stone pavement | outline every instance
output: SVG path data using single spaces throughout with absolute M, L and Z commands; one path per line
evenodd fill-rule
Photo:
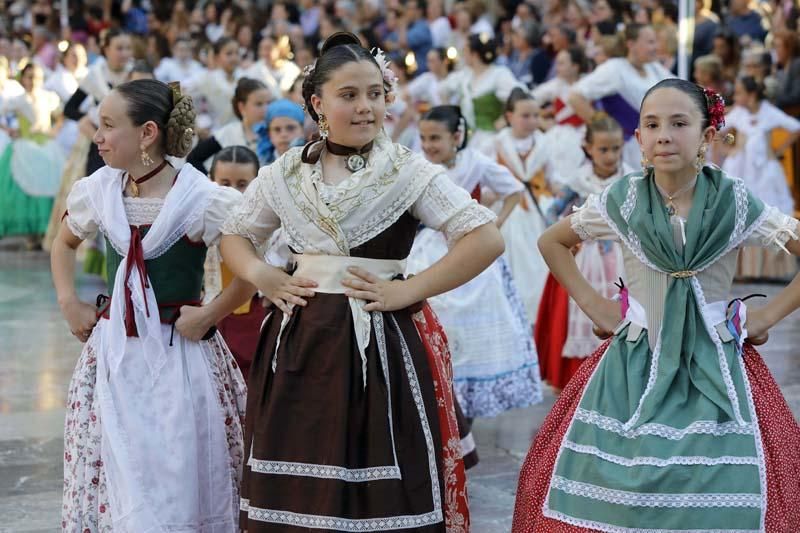
M 56 304 L 49 271 L 48 257 L 43 253 L 4 251 L 0 249 L 0 409 L 0 533 L 57 531 L 60 521 L 63 446 L 62 441 L 64 406 L 68 384 L 80 351 L 80 344 L 70 334 Z M 473 533 L 507 533 L 510 529 L 518 470 L 535 432 L 554 401 L 553 395 L 548 392 L 543 403 L 532 408 L 513 411 L 492 420 L 477 420 L 474 429 L 482 462 L 469 473 Z M 796 415 L 800 414 L 800 313 L 795 313 L 772 332 L 772 339 L 761 351 L 788 399 Z M 81 278 L 79 288 L 80 296 L 91 302 L 102 287 L 98 280 Z M 780 287 L 768 286 L 737 286 L 735 292 L 739 296 L 758 291 L 774 294 Z

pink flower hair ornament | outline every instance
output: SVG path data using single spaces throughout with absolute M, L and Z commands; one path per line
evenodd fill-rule
M 391 103 L 394 101 L 399 79 L 390 67 L 390 63 L 385 54 L 384 51 L 379 48 L 373 48 L 371 51 L 381 71 L 386 91 L 386 99 L 387 103 Z

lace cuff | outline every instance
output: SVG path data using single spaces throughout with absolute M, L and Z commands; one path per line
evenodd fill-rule
M 84 229 L 77 223 L 73 217 L 68 214 L 65 217 L 67 226 L 71 232 L 74 236 L 81 240 L 86 240 L 92 237 L 96 232 L 96 230 Z
M 466 234 L 483 225 L 492 222 L 498 217 L 490 210 L 474 201 L 459 211 L 444 224 L 441 229 L 447 239 L 448 247 L 451 247 Z
M 93 213 L 89 205 L 89 193 L 87 189 L 87 179 L 81 179 L 74 184 L 66 200 L 66 207 L 67 213 L 66 220 L 67 226 L 72 233 L 81 240 L 85 240 L 93 236 L 98 231 L 98 223 L 94 220 Z
M 582 208 L 576 208 L 569 218 L 570 218 L 570 222 L 571 228 L 579 237 L 583 241 L 591 240 L 592 237 L 588 230 L 583 216 L 582 215 L 586 207 Z
M 791 239 L 797 240 L 799 238 L 798 231 L 798 220 L 781 212 L 778 208 L 770 206 L 767 217 L 752 237 L 745 244 L 759 246 L 767 248 L 780 249 L 790 254 L 785 244 Z
M 573 208 L 573 212 L 569 217 L 572 230 L 583 240 L 607 240 L 618 242 L 619 238 L 606 221 L 600 211 L 600 201 L 598 195 L 590 194 L 582 206 Z

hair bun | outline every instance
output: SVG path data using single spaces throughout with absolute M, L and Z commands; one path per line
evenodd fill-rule
M 196 114 L 191 96 L 175 93 L 175 103 L 168 120 L 166 131 L 166 154 L 172 156 L 181 158 L 186 156 L 189 152 L 192 146 Z
M 361 42 L 357 36 L 349 32 L 336 32 L 326 39 L 321 49 L 320 55 L 324 55 L 329 50 L 335 47 L 345 45 L 352 45 L 361 46 Z

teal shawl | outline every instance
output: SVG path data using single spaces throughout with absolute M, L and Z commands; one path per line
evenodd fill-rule
M 645 332 L 636 339 L 628 339 L 626 323 L 614 338 L 587 385 L 559 452 L 544 509 L 544 515 L 577 525 L 608 531 L 763 531 L 766 502 L 766 475 L 759 431 L 747 377 L 734 341 L 723 342 L 714 325 L 703 319 L 704 293 L 695 275 L 741 244 L 767 217 L 763 204 L 749 193 L 741 181 L 732 179 L 717 169 L 706 167 L 699 177 L 686 228 L 686 240 L 682 252 L 675 245 L 671 222 L 651 175 L 631 174 L 608 188 L 599 199 L 600 213 L 629 251 L 650 268 L 670 276 L 664 304 L 664 319 L 660 332 Z M 652 351 L 648 335 L 659 334 Z

